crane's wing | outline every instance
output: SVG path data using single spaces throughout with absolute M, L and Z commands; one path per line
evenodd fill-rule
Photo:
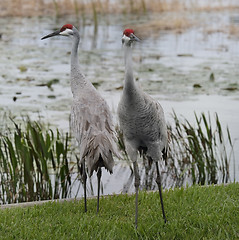
M 158 126 L 160 130 L 159 133 L 159 137 L 161 141 L 160 141 L 162 145 L 161 147 L 162 151 L 162 156 L 165 161 L 167 157 L 168 145 L 168 134 L 167 127 L 166 123 L 163 109 L 159 102 L 154 100 L 154 104 L 156 109 L 156 111 L 158 122 Z
M 143 105 L 145 105 L 144 108 L 147 109 L 148 115 L 149 116 L 148 121 L 150 121 L 150 125 L 149 126 L 151 131 L 153 131 L 156 135 L 155 140 L 156 145 L 159 145 L 159 150 L 160 152 L 161 150 L 163 159 L 166 159 L 168 146 L 168 136 L 167 127 L 166 123 L 163 109 L 159 102 L 154 99 L 149 95 L 141 91 L 144 100 L 142 104 Z M 155 148 L 157 147 L 152 147 Z
M 114 163 L 112 153 L 118 157 L 119 157 L 118 151 L 111 113 L 107 104 L 97 93 L 97 95 L 93 92 L 89 99 L 89 95 L 86 97 L 82 96 L 79 98 L 73 100 L 71 115 L 71 121 L 72 129 L 79 144 L 80 150 L 80 159 L 82 162 L 85 158 L 90 177 L 94 170 L 98 170 L 96 169 L 103 166 L 112 173 Z

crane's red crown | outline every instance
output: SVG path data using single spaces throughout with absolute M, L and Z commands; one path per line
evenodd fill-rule
M 125 29 L 123 33 L 125 35 L 128 37 L 130 37 L 131 34 L 134 34 L 134 30 L 132 29 Z
M 67 29 L 72 29 L 73 27 L 74 26 L 70 24 L 66 24 L 63 26 L 62 27 L 60 30 L 60 32 L 62 32 L 66 30 Z

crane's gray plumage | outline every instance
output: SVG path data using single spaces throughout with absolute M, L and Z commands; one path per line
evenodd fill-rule
M 157 168 L 157 182 L 159 186 L 160 194 L 160 198 L 162 198 L 160 177 L 158 167 L 158 162 L 163 156 L 165 157 L 167 149 L 167 129 L 163 110 L 160 104 L 145 93 L 142 90 L 135 81 L 133 77 L 132 56 L 132 45 L 134 41 L 140 41 L 134 34 L 133 30 L 129 29 L 125 29 L 122 40 L 124 49 L 125 61 L 125 78 L 123 92 L 121 99 L 118 106 L 118 112 L 120 127 L 123 133 L 126 147 L 126 151 L 133 162 L 135 175 L 136 199 L 136 212 L 135 223 L 137 228 L 137 213 L 138 189 L 140 182 L 140 177 L 139 177 L 137 161 L 138 152 L 142 153 L 151 161 L 156 162 Z M 163 203 L 161 200 L 164 218 L 166 222 L 163 206 Z
M 112 121 L 110 112 L 106 103 L 98 94 L 96 95 L 94 91 L 90 90 L 87 94 L 83 92 L 82 95 L 77 98 L 74 98 L 72 106 L 71 116 L 71 120 L 72 128 L 79 143 L 80 151 L 80 160 L 81 162 L 85 160 L 86 162 L 89 174 L 91 176 L 94 170 L 97 171 L 99 167 L 105 167 L 112 174 L 114 163 L 112 153 L 117 154 L 117 148 L 115 144 L 115 140 Z
M 145 153 L 155 161 L 158 161 L 161 157 L 162 153 L 167 147 L 167 131 L 165 122 L 163 109 L 159 103 L 155 101 L 149 96 L 144 93 L 139 87 L 135 85 L 134 89 L 127 89 L 127 84 L 125 81 L 125 86 L 121 100 L 118 107 L 118 113 L 120 121 L 120 126 L 123 132 L 124 137 L 127 151 L 133 161 L 137 160 L 138 151 L 145 148 Z
M 85 200 L 85 212 L 86 210 L 86 185 L 85 162 L 90 176 L 93 174 L 93 171 L 97 171 L 98 181 L 98 190 L 97 213 L 99 209 L 99 195 L 101 172 L 101 168 L 104 167 L 112 174 L 113 170 L 114 162 L 112 154 L 119 156 L 117 152 L 116 138 L 115 136 L 113 123 L 111 113 L 107 104 L 97 91 L 90 81 L 87 80 L 81 71 L 78 58 L 78 49 L 80 38 L 78 30 L 70 24 L 66 24 L 59 30 L 42 38 L 43 39 L 57 35 L 72 36 L 73 38 L 71 56 L 71 88 L 73 95 L 73 100 L 71 112 L 71 121 L 72 129 L 79 144 L 80 152 L 80 162 L 83 168 L 83 176 Z
M 96 90 L 94 86 L 89 82 L 81 72 L 78 60 L 79 31 L 73 27 L 74 34 L 71 59 L 71 87 L 73 95 L 73 101 L 71 113 L 71 122 L 73 131 L 77 140 L 78 140 L 80 149 L 80 161 L 86 161 L 89 174 L 91 176 L 94 170 L 97 171 L 99 167 L 105 167 L 112 174 L 114 163 L 112 153 L 118 156 L 117 152 L 116 139 L 114 135 L 113 124 L 111 113 L 107 104 L 105 101 Z

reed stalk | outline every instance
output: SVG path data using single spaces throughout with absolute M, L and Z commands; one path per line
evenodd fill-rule
M 161 163 L 162 181 L 163 187 L 170 187 L 181 186 L 187 184 L 198 184 L 202 185 L 211 184 L 226 183 L 230 182 L 229 169 L 229 164 L 233 157 L 233 145 L 228 127 L 226 130 L 226 138 L 224 137 L 224 133 L 218 116 L 215 112 L 214 121 L 213 123 L 209 113 L 207 117 L 203 112 L 199 115 L 195 114 L 195 120 L 196 124 L 194 125 L 186 119 L 179 119 L 175 112 L 173 112 L 173 126 L 168 124 L 168 131 L 170 136 L 170 140 L 168 152 L 168 157 L 166 161 Z M 149 166 L 144 155 L 142 167 L 146 170 L 142 171 L 143 186 L 147 189 L 154 189 L 156 186 L 152 180 L 156 175 L 154 165 Z M 128 158 L 126 151 L 122 134 L 117 127 L 119 146 L 127 157 Z
M 96 3 L 95 4 L 94 0 L 92 0 L 92 6 L 93 14 L 94 28 L 94 33 L 95 35 L 98 31 L 98 16 L 97 12 Z
M 0 204 L 23 202 L 63 198 L 67 198 L 71 193 L 72 188 L 76 181 L 72 182 L 72 175 L 75 165 L 80 166 L 78 158 L 72 165 L 72 157 L 75 150 L 71 148 L 71 138 L 68 133 L 63 134 L 57 129 L 53 130 L 36 121 L 31 121 L 28 117 L 23 123 L 23 127 L 12 120 L 13 126 L 13 130 L 0 134 Z M 201 184 L 199 185 L 226 183 L 230 182 L 229 169 L 229 164 L 234 156 L 233 146 L 233 142 L 230 135 L 229 129 L 224 130 L 217 114 L 212 119 L 209 113 L 208 115 L 201 113 L 200 115 L 194 114 L 195 118 L 194 125 L 184 118 L 180 120 L 174 111 L 172 115 L 174 124 L 168 126 L 168 130 L 171 134 L 168 153 L 168 157 L 165 162 L 161 161 L 162 183 L 163 187 L 170 187 L 181 186 L 187 184 Z M 147 189 L 155 189 L 156 187 L 154 180 L 156 175 L 154 164 L 149 166 L 147 163 L 147 158 L 143 156 L 140 172 L 143 186 Z M 128 181 L 125 181 L 124 191 L 127 192 L 127 190 L 133 182 L 133 170 L 126 151 L 122 133 L 119 128 L 115 128 L 118 134 L 118 144 L 131 170 L 131 174 Z M 93 192 L 91 180 L 89 190 Z M 79 177 L 81 174 L 81 170 L 78 166 Z
M 55 7 L 56 17 L 57 19 L 60 15 L 59 14 L 59 9 L 58 4 L 56 0 L 53 0 L 54 7 Z
M 67 132 L 63 137 L 57 129 L 56 135 L 51 129 L 46 130 L 37 122 L 32 122 L 28 119 L 25 124 L 26 125 L 24 130 L 17 124 L 13 122 L 15 127 L 13 133 L 0 136 L 0 203 L 11 203 L 33 201 L 63 198 L 68 196 L 71 186 L 71 179 L 70 177 L 72 170 L 69 166 L 70 158 L 69 137 Z

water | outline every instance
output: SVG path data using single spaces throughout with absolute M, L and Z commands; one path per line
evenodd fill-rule
M 152 36 L 138 32 L 142 39 L 141 43 L 136 45 L 134 51 L 134 60 L 135 76 L 143 89 L 160 101 L 165 110 L 167 121 L 172 122 L 171 115 L 173 108 L 178 115 L 182 115 L 190 121 L 194 119 L 194 112 L 208 112 L 212 114 L 217 112 L 224 128 L 229 127 L 232 137 L 235 141 L 235 179 L 239 182 L 239 154 L 238 141 L 239 131 L 237 126 L 239 113 L 238 102 L 239 49 L 237 35 L 229 35 L 227 31 L 215 31 L 209 34 L 209 29 L 224 26 L 229 26 L 234 20 L 239 18 L 238 13 L 232 12 L 196 13 L 187 17 L 201 22 L 179 34 L 172 31 L 161 31 Z M 70 56 L 71 44 L 69 39 L 62 37 L 58 37 L 42 41 L 39 39 L 65 23 L 72 22 L 77 26 L 76 20 L 70 17 L 56 20 L 49 18 L 0 18 L 0 25 L 6 27 L 1 29 L 0 50 L 0 108 L 2 112 L 9 111 L 17 117 L 28 113 L 32 119 L 40 117 L 45 121 L 65 131 L 69 129 L 69 118 L 72 95 L 70 89 Z M 117 122 L 116 111 L 121 92 L 124 75 L 123 56 L 121 44 L 122 29 L 126 26 L 131 26 L 135 24 L 139 27 L 158 16 L 142 17 L 139 23 L 137 15 L 125 20 L 125 16 L 110 16 L 100 19 L 97 33 L 94 32 L 94 28 L 92 24 L 81 27 L 80 61 L 85 74 L 93 83 L 97 83 L 97 88 L 107 101 Z M 121 192 L 126 179 L 130 177 L 130 171 L 125 171 L 123 175 L 118 173 L 118 166 L 115 175 L 104 174 L 104 182 L 109 183 L 104 187 L 105 193 Z M 42 85 L 56 78 L 60 83 L 53 84 L 51 88 Z M 231 173 L 234 178 L 234 174 L 233 165 L 231 162 Z M 210 80 L 211 73 L 215 78 Z M 196 89 L 195 84 L 201 86 Z

